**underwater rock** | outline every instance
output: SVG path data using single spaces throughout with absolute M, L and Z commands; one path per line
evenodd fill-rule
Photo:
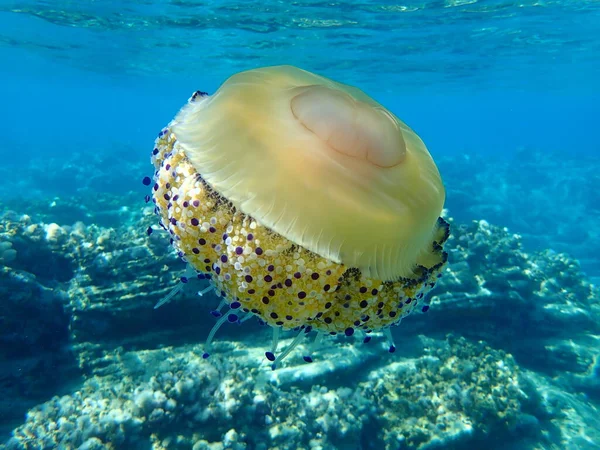
M 93 364 L 95 348 L 101 353 L 103 348 L 118 346 L 142 348 L 154 348 L 168 343 L 200 341 L 212 325 L 214 317 L 210 314 L 211 306 L 195 294 L 206 286 L 199 280 L 192 279 L 185 285 L 186 290 L 171 304 L 158 311 L 153 306 L 176 287 L 185 268 L 173 250 L 156 233 L 149 235 L 139 233 L 139 229 L 149 229 L 152 225 L 151 216 L 145 215 L 138 223 L 117 229 L 91 226 L 86 228 L 84 241 L 90 244 L 80 262 L 81 268 L 68 285 L 69 301 L 67 307 L 72 316 L 72 335 L 76 348 L 93 353 L 81 358 L 82 365 L 87 367 L 86 360 Z
M 0 435 L 5 433 L 18 424 L 28 408 L 48 398 L 50 393 L 58 391 L 66 381 L 71 380 L 78 376 L 78 369 L 70 349 L 69 317 L 63 308 L 66 297 L 65 293 L 58 289 L 52 289 L 39 283 L 34 275 L 4 266 L 0 267 Z
M 7 433 L 12 426 L 16 426 L 27 409 L 49 397 L 49 392 L 56 392 L 67 382 L 78 376 L 78 368 L 70 349 L 69 314 L 64 308 L 67 298 L 65 286 L 56 280 L 71 278 L 73 261 L 66 256 L 63 247 L 45 240 L 42 228 L 32 224 L 29 216 L 6 211 L 0 221 L 0 301 L 0 403 L 0 433 Z
M 149 448 L 184 449 L 244 448 L 292 450 L 303 448 L 337 449 L 342 448 L 384 449 L 457 449 L 489 442 L 531 442 L 531 449 L 549 433 L 558 434 L 552 438 L 565 441 L 571 437 L 570 431 L 595 423 L 589 405 L 571 396 L 558 398 L 545 378 L 532 380 L 520 372 L 511 356 L 479 343 L 460 338 L 437 339 L 415 338 L 421 351 L 400 361 L 380 359 L 378 364 L 357 371 L 331 358 L 331 372 L 312 379 L 312 384 L 281 383 L 268 375 L 268 361 L 260 363 L 256 356 L 263 349 L 236 343 L 217 342 L 218 351 L 230 350 L 232 358 L 203 360 L 200 345 L 153 350 L 127 351 L 116 349 L 105 355 L 109 360 L 104 375 L 90 377 L 71 394 L 57 397 L 30 410 L 25 423 L 16 429 L 4 448 L 8 450 L 43 448 L 75 448 L 82 445 L 97 446 L 99 441 L 108 448 L 127 449 Z M 291 357 L 288 364 L 300 369 L 301 358 Z
M 115 408 L 129 412 L 122 427 L 133 427 L 133 434 L 168 448 L 219 448 L 229 431 L 228 443 L 260 449 L 260 440 L 284 448 L 296 439 L 318 448 L 336 448 L 361 439 L 367 446 L 374 431 L 381 427 L 375 408 L 380 403 L 364 400 L 375 385 L 369 373 L 397 373 L 417 362 L 425 367 L 431 356 L 418 349 L 406 354 L 419 340 L 418 333 L 440 338 L 450 331 L 465 337 L 467 344 L 484 340 L 495 358 L 508 351 L 526 374 L 528 368 L 537 370 L 549 389 L 561 389 L 566 393 L 581 390 L 598 399 L 598 301 L 597 290 L 587 282 L 573 258 L 550 251 L 529 254 L 523 250 L 519 236 L 481 220 L 457 227 L 446 244 L 451 262 L 431 300 L 431 312 L 413 317 L 395 331 L 399 350 L 392 356 L 382 348 L 384 340 L 376 335 L 368 345 L 356 345 L 359 335 L 338 337 L 329 350 L 318 349 L 313 364 L 305 364 L 301 354 L 293 356 L 279 371 L 272 372 L 263 356 L 266 327 L 228 325 L 216 343 L 211 361 L 201 359 L 201 346 L 186 348 L 177 346 L 199 342 L 216 320 L 209 313 L 213 297 L 197 297 L 203 280 L 190 280 L 171 303 L 156 311 L 152 306 L 175 286 L 185 268 L 158 233 L 140 236 L 139 229 L 147 229 L 152 222 L 151 210 L 139 222 L 114 228 L 77 224 L 67 226 L 38 223 L 17 214 L 8 214 L 1 223 L 1 240 L 18 249 L 16 258 L 2 268 L 3 286 L 8 286 L 12 296 L 30 292 L 26 314 L 38 314 L 44 319 L 28 322 L 38 327 L 25 335 L 16 332 L 25 323 L 16 298 L 2 313 L 2 320 L 15 330 L 12 337 L 27 344 L 25 336 L 61 335 L 57 342 L 73 341 L 75 354 L 58 363 L 62 376 L 56 376 L 56 365 L 19 365 L 22 393 L 7 392 L 7 397 L 22 400 L 20 410 L 7 402 L 2 423 L 13 424 L 37 396 L 31 394 L 38 379 L 42 395 L 49 395 L 57 389 L 43 377 L 53 372 L 61 383 L 67 383 L 78 374 L 68 373 L 76 362 L 88 378 L 77 402 L 96 391 L 101 398 L 129 397 Z M 193 429 L 204 416 L 181 397 L 154 398 L 154 391 L 165 392 L 163 384 L 147 384 L 162 360 L 172 365 L 163 369 L 179 378 L 193 369 L 201 380 L 207 370 L 211 379 L 191 386 L 210 391 L 201 403 L 216 426 L 199 434 L 177 432 L 170 429 L 183 418 Z M 545 427 L 551 415 L 559 434 L 576 422 L 580 428 L 590 421 L 590 405 L 575 397 L 579 413 L 562 422 L 553 415 L 569 414 L 556 410 L 553 414 L 541 399 L 530 393 L 522 405 L 527 411 L 501 430 L 533 435 Z M 43 404 L 17 432 L 11 446 L 28 436 L 58 435 L 41 423 L 55 424 L 61 418 Z M 120 426 L 101 424 L 94 432 L 69 435 L 74 442 L 94 448 Z M 446 443 L 472 438 L 477 433 L 453 423 L 442 437 Z M 34 361 L 43 361 L 45 348 L 34 341 L 24 347 L 9 345 Z M 58 280 L 46 274 L 37 254 L 62 272 Z M 378 444 L 395 446 L 394 435 L 383 436 Z M 430 346 L 449 356 L 447 344 L 434 343 Z M 105 418 L 105 400 L 99 401 L 100 412 L 91 413 Z M 139 387 L 135 399 L 120 391 Z M 75 415 L 63 425 L 70 431 Z M 150 422 L 160 431 L 148 434 Z M 329 399 L 314 406 L 321 395 Z M 26 361 L 15 353 L 11 359 Z M 426 442 L 438 442 L 431 434 Z M 247 417 L 254 417 L 251 430 Z M 240 342 L 228 342 L 234 335 Z M 161 345 L 176 346 L 157 350 Z
M 600 442 L 600 409 L 598 403 L 594 404 L 586 401 L 585 397 L 579 393 L 566 391 L 559 383 L 549 382 L 549 379 L 533 371 L 527 371 L 526 376 L 530 382 L 537 387 L 537 408 L 541 411 L 537 414 L 544 419 L 545 423 L 539 440 L 543 448 L 560 450 L 564 449 L 577 450 L 597 449 Z M 537 448 L 542 448 L 539 443 Z
M 46 287 L 39 283 L 33 275 L 6 267 L 0 267 L 0 319 L 2 326 L 2 333 L 0 333 L 0 356 L 2 360 L 17 358 L 30 358 L 41 354 L 54 352 L 66 345 L 69 339 L 68 325 L 69 317 L 63 309 L 66 296 L 64 292 Z
M 25 214 L 21 215 L 11 211 L 3 213 L 0 219 L 0 251 L 3 247 L 5 252 L 14 252 L 10 261 L 5 263 L 16 270 L 30 273 L 49 286 L 57 283 L 69 281 L 73 277 L 76 264 L 75 260 L 77 255 L 73 253 L 68 241 L 69 232 L 67 228 L 54 224 L 34 224 L 31 217 Z
M 513 358 L 501 351 L 491 349 L 482 342 L 473 343 L 463 339 L 450 338 L 449 342 L 441 343 L 425 339 L 425 351 L 421 357 L 393 363 L 369 373 L 369 383 L 361 383 L 362 394 L 378 407 L 381 437 L 386 449 L 416 448 L 420 449 L 465 447 L 470 441 L 477 442 L 503 435 L 503 440 L 508 440 L 524 415 L 536 412 L 529 410 L 528 397 L 533 395 L 533 388 L 521 379 L 518 368 Z M 534 434 L 540 430 L 535 420 L 529 432 Z
M 431 299 L 431 313 L 402 324 L 406 332 L 421 332 L 429 334 L 455 332 L 475 340 L 483 339 L 495 347 L 511 353 L 521 365 L 552 374 L 563 371 L 587 372 L 595 360 L 597 342 L 592 336 L 600 334 L 600 296 L 597 288 L 587 281 L 577 261 L 564 254 L 547 251 L 528 254 L 523 250 L 520 237 L 504 228 L 494 226 L 484 221 L 475 221 L 468 225 L 454 226 L 455 231 L 448 242 L 450 264 Z
M 15 260 L 17 255 L 16 250 L 12 248 L 12 242 L 8 241 L 0 241 L 0 263 L 7 266 L 11 262 Z

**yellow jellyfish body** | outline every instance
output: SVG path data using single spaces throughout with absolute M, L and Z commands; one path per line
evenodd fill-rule
M 209 278 L 211 285 L 229 306 L 209 336 L 206 349 L 220 323 L 256 316 L 276 329 L 299 329 L 297 341 L 308 332 L 352 335 L 355 330 L 372 331 L 387 330 L 411 312 L 433 286 L 447 259 L 442 247 L 449 234 L 448 225 L 440 217 L 445 195 L 439 172 L 421 139 L 397 117 L 359 90 L 291 66 L 278 66 L 247 71 L 232 76 L 211 96 L 197 91 L 157 139 L 152 158 L 156 170 L 152 196 L 162 225 L 171 235 L 173 245 L 193 269 Z M 273 352 L 266 355 L 277 363 Z

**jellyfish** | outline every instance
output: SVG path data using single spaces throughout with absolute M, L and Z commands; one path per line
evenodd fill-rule
M 372 332 L 382 331 L 388 341 L 390 353 L 396 349 L 390 330 L 417 307 L 426 311 L 425 296 L 434 287 L 448 259 L 442 247 L 449 235 L 449 225 L 440 217 L 446 195 L 438 169 L 421 139 L 401 120 L 361 90 L 291 66 L 276 66 L 245 71 L 229 77 L 212 96 L 197 90 L 170 123 L 157 135 L 151 159 L 155 169 L 154 179 L 145 178 L 160 225 L 170 236 L 170 241 L 189 269 L 182 282 L 193 276 L 208 280 L 209 289 L 221 298 L 219 307 L 212 311 L 217 320 L 206 341 L 203 358 L 209 357 L 215 332 L 225 323 L 241 322 L 253 317 L 273 328 L 273 342 L 265 355 L 274 368 L 309 334 L 318 342 L 326 335 L 351 336 L 360 331 L 368 342 Z M 277 354 L 280 331 L 293 330 L 297 333 L 285 350 Z M 312 356 L 306 353 L 304 360 L 312 363 Z

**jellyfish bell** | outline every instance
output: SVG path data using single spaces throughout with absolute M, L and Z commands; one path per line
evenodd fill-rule
M 300 329 L 297 340 L 313 329 L 318 335 L 383 330 L 391 340 L 389 328 L 411 312 L 433 286 L 447 258 L 442 246 L 448 236 L 448 225 L 440 218 L 445 194 L 439 171 L 420 138 L 392 113 L 358 89 L 291 66 L 277 66 L 246 71 L 230 77 L 213 96 L 197 92 L 157 139 L 152 159 L 156 169 L 153 196 L 161 225 L 170 233 L 174 247 L 195 271 L 209 276 L 211 284 L 229 307 L 208 337 L 207 354 L 214 331 L 225 321 L 256 316 L 276 329 Z M 275 347 L 266 356 L 277 364 L 291 347 L 275 359 Z
M 193 102 L 184 108 L 170 127 L 194 167 L 208 183 L 241 210 L 291 241 L 333 261 L 358 268 L 367 275 L 387 279 L 405 275 L 413 268 L 417 255 L 427 247 L 444 202 L 444 189 L 437 169 L 421 140 L 401 121 L 359 90 L 289 66 L 245 71 L 232 77 L 211 97 L 202 102 Z

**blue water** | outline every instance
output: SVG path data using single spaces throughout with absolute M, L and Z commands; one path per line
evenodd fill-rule
M 156 132 L 166 125 L 195 89 L 213 93 L 228 76 L 242 70 L 268 65 L 289 64 L 359 87 L 391 110 L 421 136 L 439 166 L 447 187 L 447 213 L 461 223 L 483 219 L 523 236 L 525 249 L 565 252 L 579 261 L 589 281 L 600 282 L 600 201 L 597 191 L 600 181 L 600 3 L 596 0 L 530 0 L 314 1 L 310 0 L 243 2 L 221 0 L 23 1 L 0 0 L 0 121 L 3 131 L 0 141 L 0 213 L 6 208 L 64 226 L 80 220 L 107 226 L 116 222 L 92 207 L 95 193 L 116 195 L 136 218 L 141 206 L 129 200 L 145 196 L 140 178 L 152 173 L 148 158 Z M 27 207 L 31 199 L 49 204 L 58 196 L 87 206 L 82 215 Z
M 90 140 L 110 145 L 128 143 L 143 153 L 149 137 L 168 120 L 194 88 L 213 92 L 226 77 L 239 70 L 285 62 L 358 86 L 389 107 L 420 133 L 434 155 L 470 152 L 506 155 L 521 146 L 590 154 L 598 151 L 598 138 L 594 128 L 600 97 L 600 41 L 597 30 L 600 12 L 597 1 L 465 1 L 359 2 L 262 2 L 258 5 L 241 2 L 154 1 L 142 2 L 3 1 L 0 6 L 2 74 L 2 123 L 12 131 L 8 141 L 32 155 L 89 145 Z

